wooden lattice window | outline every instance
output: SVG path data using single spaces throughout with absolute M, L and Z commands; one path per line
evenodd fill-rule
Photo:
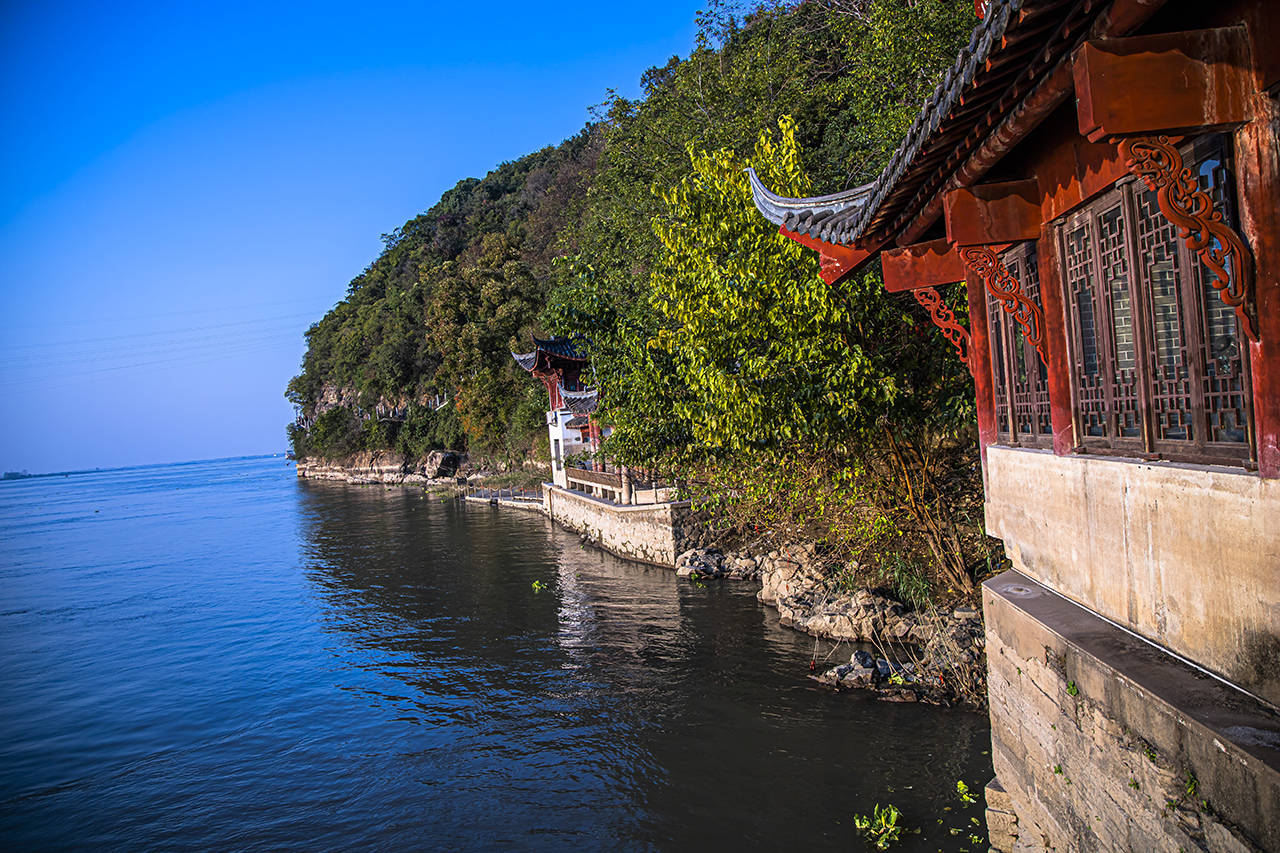
M 998 437 L 1002 443 L 1035 446 L 1051 446 L 1052 429 L 1047 381 L 1047 369 L 1034 346 L 1027 340 L 1025 330 L 1001 306 L 998 300 L 988 290 L 987 310 L 993 365 L 993 382 Z M 1020 283 L 1022 293 L 1032 302 L 1041 308 L 1038 265 L 1035 242 L 1025 242 L 1003 253 L 999 260 Z
M 1156 194 L 1135 180 L 1127 180 L 1058 223 L 1057 234 L 1070 326 L 1069 343 L 1076 439 L 1080 449 L 1188 461 L 1249 463 L 1253 458 L 1251 391 L 1244 339 L 1232 308 L 1226 305 L 1211 285 L 1211 276 L 1158 208 Z M 1225 138 L 1210 134 L 1184 147 L 1183 157 L 1230 223 L 1234 225 L 1229 167 Z

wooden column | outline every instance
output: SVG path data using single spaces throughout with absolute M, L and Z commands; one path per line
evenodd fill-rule
M 996 441 L 997 433 L 993 385 L 992 360 L 988 328 L 987 306 L 985 285 L 981 278 L 969 271 L 965 276 L 970 326 L 969 363 L 975 386 L 976 404 L 979 438 L 985 485 L 986 453 L 987 447 Z
M 1047 380 L 1053 436 L 1053 450 L 1056 455 L 1070 455 L 1075 443 L 1072 402 L 1071 367 L 1067 346 L 1069 327 L 1066 317 L 1066 296 L 1053 232 L 1047 231 L 1036 243 L 1041 298 L 1045 327 Z
M 1280 478 L 1280 206 L 1276 203 L 1280 195 L 1280 104 L 1258 93 L 1257 102 L 1258 118 L 1235 133 L 1235 148 L 1242 231 L 1252 250 L 1255 263 L 1254 293 L 1259 340 L 1248 342 L 1253 388 L 1253 409 L 1259 472 L 1262 477 Z

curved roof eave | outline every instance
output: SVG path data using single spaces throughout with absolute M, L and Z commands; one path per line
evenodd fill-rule
M 1004 33 L 1029 0 L 991 0 L 986 17 L 975 28 L 968 44 L 960 51 L 955 61 L 926 101 L 889 161 L 876 179 L 868 184 L 839 193 L 802 199 L 783 198 L 769 191 L 752 171 L 748 169 L 755 206 L 767 220 L 790 230 L 832 244 L 849 245 L 864 235 L 929 138 L 935 134 L 994 50 L 999 50 Z M 1066 5 L 1060 0 L 1055 5 Z
M 579 350 L 574 339 L 561 337 L 555 337 L 548 339 L 540 339 L 533 337 L 533 343 L 537 349 L 562 358 L 581 361 L 587 361 L 587 356 Z
M 748 167 L 747 172 L 755 205 L 768 221 L 792 231 L 818 236 L 805 228 L 814 228 L 828 218 L 851 209 L 861 209 L 874 185 L 867 184 L 840 192 L 822 196 L 796 199 L 780 196 L 767 188 L 753 169 Z

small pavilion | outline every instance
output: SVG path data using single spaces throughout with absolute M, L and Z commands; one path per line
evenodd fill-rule
M 548 339 L 533 338 L 534 349 L 526 354 L 511 353 L 516 363 L 540 381 L 547 390 L 549 407 L 546 416 L 552 459 L 553 482 L 563 488 L 571 488 L 570 478 L 586 477 L 586 473 L 607 474 L 595 460 L 583 461 L 580 468 L 570 462 L 572 456 L 594 454 L 611 430 L 597 423 L 594 416 L 598 400 L 598 391 L 583 384 L 582 377 L 590 362 L 572 339 L 556 337 Z M 613 491 L 622 491 L 620 485 Z

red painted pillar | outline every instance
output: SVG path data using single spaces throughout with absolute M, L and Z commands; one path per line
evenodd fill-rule
M 1280 139 L 1275 128 L 1280 127 L 1280 104 L 1258 93 L 1255 119 L 1235 133 L 1235 149 L 1243 235 L 1253 253 L 1256 265 L 1254 291 L 1260 341 L 1248 343 L 1253 389 L 1253 409 L 1259 472 L 1262 477 L 1280 478 L 1280 204 Z
M 970 363 L 974 379 L 979 439 L 985 482 L 986 448 L 996 440 L 997 434 L 993 392 L 992 361 L 988 328 L 987 305 L 984 285 L 981 279 L 971 271 L 966 271 L 965 279 L 970 323 Z
M 1075 442 L 1071 395 L 1071 369 L 1067 347 L 1066 296 L 1053 232 L 1047 226 L 1037 242 L 1037 249 L 1041 299 L 1045 323 L 1045 348 L 1047 355 L 1047 382 L 1050 401 L 1054 454 L 1059 455 L 1070 455 Z

